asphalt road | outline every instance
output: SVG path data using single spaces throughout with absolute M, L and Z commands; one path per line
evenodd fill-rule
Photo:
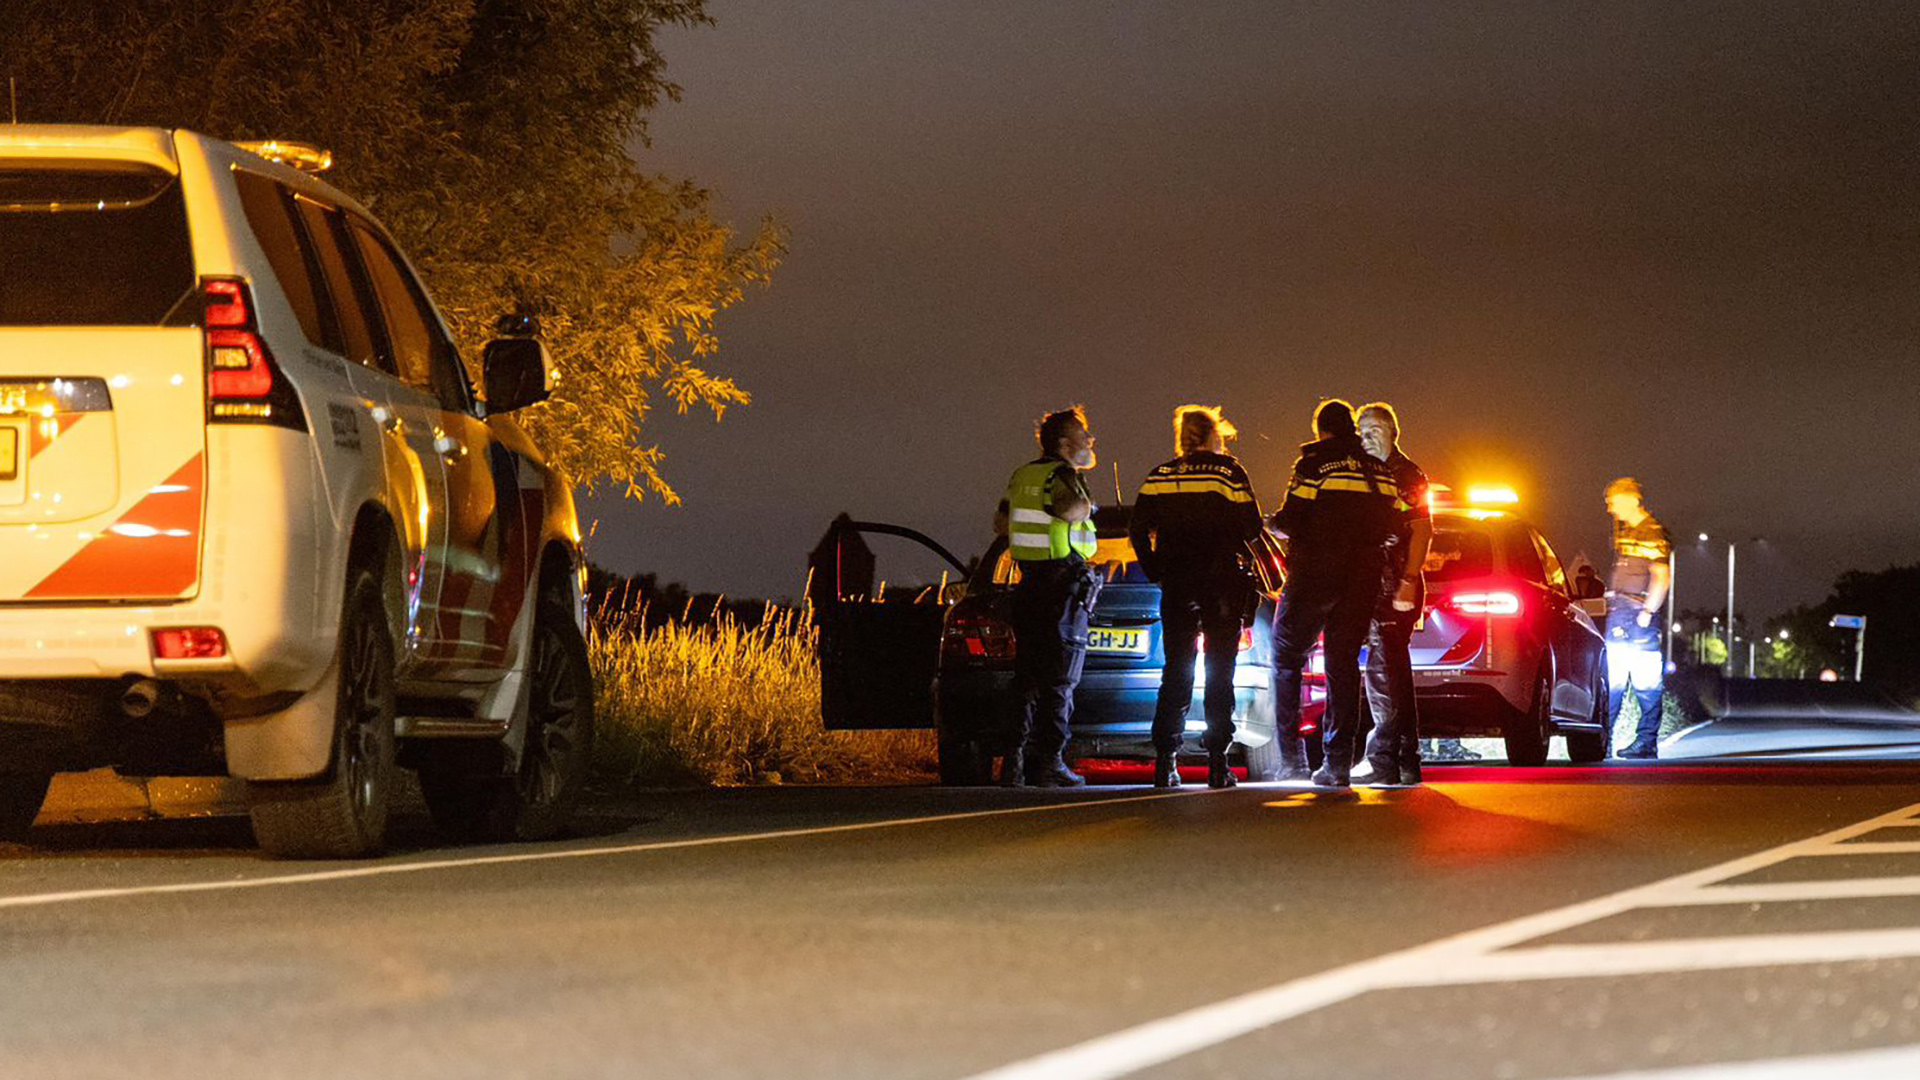
M 243 818 L 40 827 L 35 849 L 0 847 L 0 1074 L 9 1077 L 932 1077 L 1009 1076 L 1566 1077 L 1804 1055 L 1848 1054 L 1920 1044 L 1920 827 L 1868 825 L 1823 842 L 1877 845 L 1837 855 L 1761 853 L 1890 814 L 1920 814 L 1920 766 L 1613 766 L 1597 769 L 1436 768 L 1426 789 L 1332 797 L 1273 787 L 1163 794 L 1129 787 L 1063 793 L 933 789 L 758 789 L 654 796 L 588 822 L 590 835 L 551 845 L 443 849 L 420 817 L 405 818 L 396 855 L 362 864 L 275 863 L 256 856 Z M 1656 884 L 1738 860 L 1738 902 L 1704 904 L 1699 881 Z M 1846 1058 L 1844 1075 L 1920 1076 L 1920 1055 Z

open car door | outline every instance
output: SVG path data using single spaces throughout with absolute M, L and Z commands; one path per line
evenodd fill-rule
M 941 545 L 913 529 L 856 520 L 837 518 L 812 557 L 809 589 L 819 633 L 823 723 L 830 730 L 935 727 L 933 689 L 945 612 L 963 592 L 968 573 L 964 564 Z

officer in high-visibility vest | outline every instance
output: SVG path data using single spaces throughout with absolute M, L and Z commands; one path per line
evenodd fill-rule
M 1610 483 L 1605 492 L 1608 512 L 1614 520 L 1613 545 L 1615 558 L 1607 597 L 1606 648 L 1610 686 L 1609 744 L 1629 689 L 1634 692 L 1640 711 L 1635 740 L 1618 755 L 1629 759 L 1655 759 L 1663 706 L 1664 662 L 1659 615 L 1669 591 L 1671 543 L 1665 528 L 1645 509 L 1641 487 L 1635 479 L 1624 476 Z
M 1289 539 L 1288 577 L 1274 618 L 1273 691 L 1282 780 L 1304 779 L 1306 761 L 1299 731 L 1302 672 L 1308 654 L 1324 628 L 1327 708 L 1323 725 L 1324 762 L 1311 778 L 1318 787 L 1349 788 L 1361 694 L 1359 655 L 1379 595 L 1385 563 L 1384 545 L 1407 510 L 1386 463 L 1368 454 L 1357 433 L 1351 405 L 1331 398 L 1317 407 L 1314 423 L 1317 440 L 1302 446 L 1284 502 L 1269 524 Z
M 1081 473 L 1094 466 L 1094 440 L 1079 406 L 1048 414 L 1039 423 L 1037 436 L 1042 456 L 1013 472 L 995 526 L 1006 535 L 1021 577 L 1012 597 L 1012 619 L 1015 637 L 1014 720 L 1000 772 L 1001 785 L 1067 787 L 1084 785 L 1085 780 L 1067 765 L 1063 753 L 1069 739 L 1073 696 L 1083 670 L 1088 642 L 1090 614 L 1103 580 L 1089 562 L 1097 551 L 1093 501 Z
M 1184 742 L 1185 720 L 1194 695 L 1196 644 L 1204 648 L 1206 681 L 1203 698 L 1210 788 L 1227 788 L 1236 785 L 1226 757 L 1234 740 L 1235 674 L 1242 630 L 1251 614 L 1256 589 L 1241 561 L 1247 542 L 1261 533 L 1262 517 L 1249 478 L 1238 460 L 1226 452 L 1225 442 L 1235 431 L 1216 408 L 1191 405 L 1175 410 L 1176 458 L 1154 468 L 1142 485 L 1128 524 L 1131 544 L 1146 576 L 1161 586 L 1160 608 L 1164 662 L 1152 732 L 1156 752 L 1155 787 L 1179 787 L 1177 756 Z

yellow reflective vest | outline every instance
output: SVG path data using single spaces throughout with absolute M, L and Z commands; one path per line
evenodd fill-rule
M 1091 519 L 1076 524 L 1051 514 L 1053 477 L 1066 463 L 1056 458 L 1044 458 L 1018 468 L 1010 479 L 1006 495 L 1010 552 L 1018 561 L 1040 561 L 1064 559 L 1074 552 L 1089 560 L 1095 554 L 1097 543 L 1095 528 Z M 1074 484 L 1081 485 L 1076 473 Z

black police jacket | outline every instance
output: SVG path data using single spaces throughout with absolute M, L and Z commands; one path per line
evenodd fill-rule
M 1407 514 L 1408 504 L 1401 498 L 1393 474 L 1386 464 L 1368 454 L 1357 436 L 1335 436 L 1302 445 L 1283 504 L 1273 518 L 1274 527 L 1289 538 L 1289 564 L 1365 552 L 1377 552 Z
M 1143 482 L 1130 518 L 1129 533 L 1134 552 L 1149 580 L 1179 584 L 1223 581 L 1241 577 L 1239 558 L 1245 543 L 1262 529 L 1260 509 L 1247 474 L 1235 457 L 1201 450 L 1158 465 Z

